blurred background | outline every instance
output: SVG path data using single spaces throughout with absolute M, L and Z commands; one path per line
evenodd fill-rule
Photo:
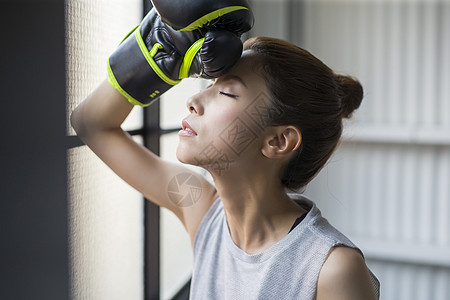
M 68 121 L 71 112 L 106 76 L 106 60 L 125 35 L 138 24 L 150 6 L 149 0 L 66 0 L 20 1 L 9 1 L 1 11 L 5 45 L 2 49 L 2 88 L 5 92 L 1 123 L 3 140 L 0 155 L 2 162 L 0 299 L 185 299 L 192 266 L 192 255 L 189 239 L 178 219 L 170 212 L 152 206 L 113 173 L 75 137 Z M 327 165 L 304 192 L 317 203 L 326 218 L 362 248 L 369 266 L 381 282 L 381 299 L 392 300 L 450 300 L 450 0 L 251 0 L 255 16 L 255 26 L 244 38 L 260 35 L 282 38 L 308 50 L 337 72 L 356 76 L 366 90 L 363 103 L 352 119 L 346 122 L 342 143 Z M 185 100 L 206 86 L 204 80 L 186 79 L 163 96 L 157 103 L 146 109 L 135 108 L 123 126 L 133 137 L 166 159 L 176 161 L 177 129 L 186 113 Z M 202 170 L 193 168 L 206 177 Z

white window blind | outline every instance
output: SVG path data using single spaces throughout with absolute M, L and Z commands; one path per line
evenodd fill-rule
M 363 84 L 365 95 L 361 108 L 356 112 L 354 119 L 347 122 L 343 142 L 328 164 L 305 192 L 315 201 L 329 220 L 359 245 L 365 253 L 368 263 L 381 282 L 381 300 L 450 299 L 450 57 L 450 1 L 364 0 L 277 0 L 255 0 L 256 22 L 252 35 L 266 35 L 288 39 L 311 52 L 337 72 L 356 76 Z M 270 13 L 272 17 L 260 18 Z

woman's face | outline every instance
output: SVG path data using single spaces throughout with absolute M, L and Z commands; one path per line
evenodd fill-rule
M 257 155 L 261 155 L 260 148 L 263 133 L 268 124 L 269 111 L 269 94 L 263 78 L 254 71 L 255 58 L 251 51 L 245 51 L 235 66 L 226 74 L 218 78 L 207 88 L 191 97 L 187 101 L 187 107 L 190 113 L 183 121 L 183 128 L 179 133 L 179 144 L 177 150 L 177 157 L 182 162 L 200 166 L 220 174 L 220 173 L 229 169 L 237 162 L 251 161 Z

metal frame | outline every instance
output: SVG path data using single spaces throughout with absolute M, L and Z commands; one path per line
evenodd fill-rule
M 144 291 L 145 299 L 160 299 L 160 208 L 148 199 L 144 199 L 144 222 L 145 226 L 144 233 Z M 160 156 L 160 142 L 161 136 L 178 130 L 181 128 L 176 128 L 164 130 L 160 128 L 160 100 L 154 102 L 151 106 L 143 110 L 144 117 L 143 120 L 144 125 L 143 130 L 143 135 L 144 145 L 156 155 Z
M 145 299 L 160 299 L 160 211 L 159 207 L 146 199 L 144 200 L 144 222 L 145 226 L 144 233 L 144 291 Z M 144 146 L 151 150 L 155 155 L 160 155 L 160 141 L 161 133 L 159 124 L 160 122 L 160 108 L 159 101 L 155 101 L 151 106 L 143 110 L 144 116 L 144 132 L 143 136 L 144 140 Z
M 158 206 L 144 198 L 144 286 L 144 299 L 160 299 L 160 210 Z M 143 119 L 144 133 L 143 131 L 144 146 L 148 148 L 158 156 L 160 153 L 160 106 L 159 101 L 155 101 L 151 106 L 143 110 L 144 117 Z M 143 17 L 151 10 L 152 6 L 150 1 L 143 0 Z

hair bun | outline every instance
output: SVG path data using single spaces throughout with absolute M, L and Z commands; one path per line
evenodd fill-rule
M 341 114 L 343 118 L 350 118 L 354 110 L 356 110 L 360 105 L 362 101 L 363 97 L 363 89 L 359 81 L 353 77 L 342 75 L 336 75 L 336 80 L 340 88 L 341 92 Z

